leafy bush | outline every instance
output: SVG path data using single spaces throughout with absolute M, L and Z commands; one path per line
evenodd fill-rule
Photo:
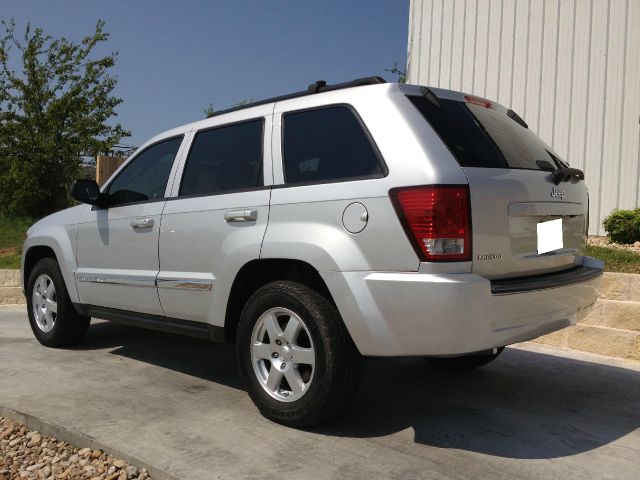
M 603 226 L 610 241 L 621 244 L 632 244 L 637 241 L 640 241 L 640 208 L 633 210 L 623 210 L 617 209 L 604 219 Z

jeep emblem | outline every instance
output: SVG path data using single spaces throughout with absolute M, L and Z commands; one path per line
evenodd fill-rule
M 564 199 L 565 195 L 565 191 L 562 189 L 557 187 L 553 187 L 551 193 L 551 197 L 553 198 Z

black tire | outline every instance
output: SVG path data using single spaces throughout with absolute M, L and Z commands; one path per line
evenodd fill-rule
M 83 316 L 77 313 L 70 299 L 57 260 L 50 258 L 45 258 L 38 261 L 33 268 L 29 276 L 26 287 L 26 294 L 30 326 L 37 340 L 44 346 L 57 348 L 75 344 L 84 338 L 90 325 L 90 317 Z M 55 289 L 55 299 L 57 306 L 57 311 L 53 325 L 50 331 L 44 331 L 37 323 L 34 311 L 33 296 L 35 283 L 42 274 L 49 277 Z
M 490 363 L 500 355 L 504 349 L 504 347 L 499 347 L 496 353 L 491 354 L 473 354 L 455 357 L 425 357 L 425 360 L 432 366 L 441 369 L 452 371 L 469 371 Z
M 247 302 L 240 316 L 237 334 L 237 356 L 241 374 L 251 399 L 266 418 L 284 425 L 300 428 L 313 426 L 336 415 L 348 405 L 356 391 L 360 372 L 361 358 L 347 331 L 335 306 L 317 292 L 303 285 L 289 281 L 277 281 L 268 284 L 257 290 Z M 251 359 L 251 346 L 253 342 L 254 327 L 263 314 L 272 308 L 285 308 L 296 314 L 303 322 L 309 332 L 315 355 L 315 363 L 310 383 L 302 397 L 293 401 L 282 401 L 271 396 L 261 384 Z M 269 369 L 274 368 L 272 363 Z

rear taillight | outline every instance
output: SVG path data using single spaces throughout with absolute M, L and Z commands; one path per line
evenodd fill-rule
M 421 186 L 392 189 L 390 193 L 394 206 L 408 236 L 421 261 L 469 261 L 471 257 L 471 222 L 469 202 L 469 191 L 467 186 Z

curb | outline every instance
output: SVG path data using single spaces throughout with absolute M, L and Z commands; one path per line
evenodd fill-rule
M 534 343 L 565 348 L 619 358 L 638 361 L 640 357 L 640 275 L 636 274 L 605 272 L 598 300 L 588 316 L 579 320 L 577 324 L 530 341 Z
M 580 323 L 529 341 L 536 344 L 596 354 L 608 357 L 634 361 L 640 361 L 640 332 L 610 327 Z
M 179 478 L 144 462 L 115 448 L 108 446 L 88 435 L 75 432 L 66 428 L 52 424 L 32 415 L 9 408 L 0 405 L 0 415 L 12 421 L 26 425 L 29 430 L 34 430 L 79 448 L 87 447 L 93 450 L 101 450 L 115 457 L 123 460 L 139 468 L 145 468 L 154 480 L 179 480 Z
M 11 269 L 0 269 L 0 287 L 20 287 L 20 271 Z
M 26 300 L 20 286 L 20 270 L 0 269 L 0 305 L 15 304 L 25 304 Z
M 26 299 L 23 294 L 20 287 L 6 287 L 0 286 L 0 305 L 22 304 L 26 304 Z

